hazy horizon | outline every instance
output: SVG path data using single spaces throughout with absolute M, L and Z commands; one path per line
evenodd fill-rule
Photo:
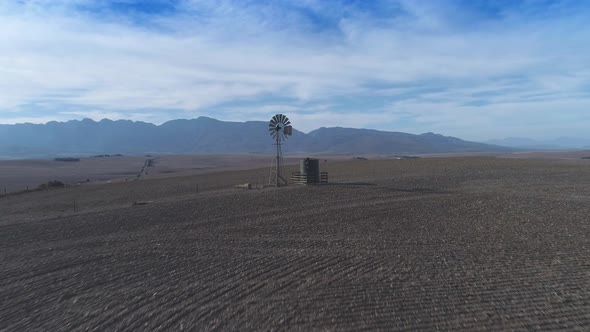
M 582 147 L 586 148 L 590 148 L 590 138 L 586 137 L 562 136 L 543 139 L 535 139 L 530 137 L 520 136 L 511 136 L 478 141 L 474 140 L 474 142 L 479 142 L 510 147 L 524 147 L 536 144 L 550 148 L 548 145 L 555 144 L 560 144 L 563 146 L 552 146 L 555 148 L 567 149 L 569 148 L 578 149 Z M 81 119 L 74 119 L 59 121 L 51 121 L 44 123 L 33 123 L 31 122 L 12 124 L 7 125 L 25 125 L 29 124 L 38 125 L 46 125 L 52 122 L 63 123 L 74 121 L 80 122 L 87 120 L 97 123 L 104 121 L 126 121 L 137 122 L 160 126 L 168 122 L 183 120 L 196 120 L 199 118 L 171 119 L 161 123 L 155 123 L 147 121 L 138 120 L 120 119 L 115 120 L 107 118 L 96 120 L 87 118 Z M 309 134 L 311 132 L 321 128 L 336 128 L 355 129 L 378 130 L 373 128 L 353 127 L 331 126 L 324 126 L 305 131 L 294 128 L 305 134 Z M 417 135 L 432 133 L 448 136 L 443 133 L 430 131 L 428 132 L 408 132 L 406 133 Z M 200 116 L 219 121 L 225 122 L 244 123 L 240 121 L 221 120 L 206 116 Z M 263 120 L 247 120 L 255 122 L 267 122 Z M 385 132 L 394 132 L 390 130 L 379 130 Z
M 126 119 L 160 124 L 172 119 L 188 119 L 206 116 L 225 121 L 267 121 L 274 113 L 285 113 L 302 132 L 334 126 L 414 133 L 434 132 L 473 141 L 518 137 L 546 140 L 562 137 L 589 138 L 590 116 L 590 45 L 590 4 L 578 1 L 398 1 L 257 1 L 155 0 L 151 1 L 27 0 L 0 3 L 0 123 L 5 124 L 94 119 Z

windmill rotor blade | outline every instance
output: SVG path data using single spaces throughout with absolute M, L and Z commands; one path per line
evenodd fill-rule
M 292 128 L 291 123 L 287 116 L 283 114 L 279 113 L 273 116 L 270 121 L 268 125 L 269 134 L 276 142 L 280 144 L 281 142 L 286 141 L 287 137 L 292 135 Z

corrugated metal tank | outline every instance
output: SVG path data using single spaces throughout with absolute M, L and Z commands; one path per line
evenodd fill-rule
M 310 158 L 306 158 L 302 160 L 300 160 L 300 173 L 303 175 L 307 175 L 308 179 L 308 180 L 312 180 L 314 182 L 319 181 L 320 175 L 319 160 L 317 159 Z

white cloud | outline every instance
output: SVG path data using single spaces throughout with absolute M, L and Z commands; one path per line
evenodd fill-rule
M 40 123 L 46 123 L 52 121 L 66 121 L 72 118 L 67 117 L 62 117 L 54 115 L 47 116 L 42 116 L 26 117 L 4 118 L 0 118 L 0 124 L 31 123 L 37 124 Z
M 546 105 L 558 108 L 560 113 L 581 114 L 583 104 L 588 102 L 590 49 L 586 42 L 590 36 L 590 28 L 578 17 L 520 21 L 518 14 L 507 13 L 505 21 L 458 29 L 452 21 L 454 13 L 449 4 L 409 1 L 398 3 L 406 14 L 375 23 L 363 15 L 340 17 L 334 31 L 314 32 L 304 17 L 269 4 L 247 7 L 238 2 L 184 1 L 180 12 L 170 16 L 151 18 L 142 26 L 126 21 L 124 17 L 108 12 L 100 16 L 74 10 L 72 4 L 92 4 L 84 0 L 60 1 L 34 0 L 25 6 L 0 4 L 0 118 L 4 122 L 17 122 L 19 118 L 1 116 L 41 104 L 52 106 L 43 109 L 76 108 L 82 111 L 41 114 L 39 119 L 89 115 L 163 122 L 169 109 L 181 111 L 188 115 L 212 115 L 211 108 L 228 103 L 242 105 L 221 111 L 220 117 L 229 120 L 264 119 L 274 111 L 290 112 L 302 130 L 335 125 L 358 127 L 400 121 L 400 113 L 416 122 L 399 124 L 408 131 L 437 130 L 476 137 L 472 130 L 475 125 L 488 125 L 500 131 L 503 112 L 514 112 L 513 120 L 526 127 L 526 113 L 548 118 L 552 111 Z M 352 96 L 387 99 L 382 105 L 352 110 L 343 101 Z M 318 13 L 331 9 L 322 1 L 307 1 L 305 5 Z M 306 109 L 305 105 L 332 105 L 327 109 Z M 273 98 L 292 100 L 277 107 Z M 380 82 L 384 87 L 371 87 L 372 82 Z M 485 106 L 464 106 L 483 101 Z M 519 78 L 507 83 L 502 78 Z M 428 88 L 441 88 L 437 93 Z

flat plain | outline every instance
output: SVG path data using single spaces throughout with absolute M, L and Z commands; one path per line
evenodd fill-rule
M 8 195 L 0 198 L 0 258 L 2 262 L 0 330 L 313 330 L 589 330 L 590 322 L 590 161 L 458 157 L 393 160 L 322 161 L 320 168 L 330 174 L 330 184 L 244 190 L 232 187 L 240 183 L 257 183 L 268 176 L 268 169 L 236 170 L 73 187 Z
M 156 155 L 134 156 L 86 157 L 79 158 L 80 162 L 67 162 L 48 159 L 0 160 L 0 194 L 5 190 L 9 193 L 38 188 L 40 184 L 56 180 L 69 185 L 74 185 L 78 183 L 87 183 L 91 184 L 134 180 L 140 177 L 144 179 L 172 177 L 202 174 L 212 172 L 249 169 L 270 166 L 271 156 L 248 154 L 238 155 L 230 155 L 216 154 L 214 155 Z M 296 163 L 298 159 L 286 158 L 285 162 L 289 164 Z M 150 159 L 152 161 L 149 168 L 143 168 Z

